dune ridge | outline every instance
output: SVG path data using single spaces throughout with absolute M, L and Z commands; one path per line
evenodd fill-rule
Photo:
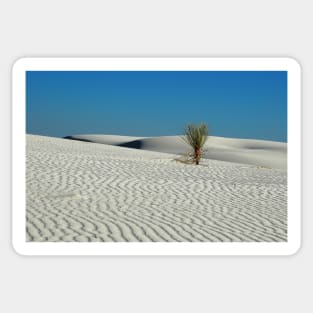
M 287 176 L 285 170 L 260 168 L 256 166 L 215 160 L 203 159 L 199 166 L 183 164 L 175 161 L 178 155 L 118 146 L 110 136 L 111 145 L 32 135 L 27 135 L 26 194 L 27 241 L 72 242 L 86 241 L 109 242 L 234 242 L 278 242 L 287 240 Z M 147 146 L 151 141 L 142 138 L 135 138 Z M 119 144 L 126 144 L 130 138 L 119 138 Z
M 270 141 L 249 139 L 227 138 L 222 137 L 210 136 L 204 147 L 205 151 L 204 158 L 237 163 L 248 164 L 272 168 L 283 169 L 287 169 L 287 143 Z M 159 152 L 178 154 L 183 154 L 187 153 L 189 148 L 187 144 L 178 136 L 146 137 L 119 136 L 117 135 L 74 135 L 67 137 L 68 139 L 89 141 L 89 142 L 106 144 Z

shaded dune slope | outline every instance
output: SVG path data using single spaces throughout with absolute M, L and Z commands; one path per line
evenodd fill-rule
M 287 143 L 259 140 L 228 138 L 210 136 L 205 146 L 204 158 L 223 161 L 254 165 L 264 167 L 282 169 L 287 169 Z M 106 144 L 124 147 L 140 149 L 159 152 L 169 153 L 183 155 L 190 152 L 190 147 L 178 136 L 146 137 L 118 136 L 119 135 L 73 135 L 65 138 L 76 140 L 88 141 L 89 142 Z

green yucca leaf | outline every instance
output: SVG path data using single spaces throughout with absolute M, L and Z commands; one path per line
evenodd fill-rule
M 182 139 L 193 148 L 199 148 L 201 149 L 205 143 L 208 137 L 208 128 L 206 124 L 202 123 L 200 125 L 196 125 L 190 124 L 185 128 L 184 135 Z
M 198 125 L 190 124 L 185 128 L 184 134 L 182 137 L 183 140 L 193 148 L 194 152 L 194 160 L 196 164 L 200 164 L 199 163 L 201 156 L 201 150 L 205 143 L 208 137 L 208 128 L 206 124 L 202 123 Z

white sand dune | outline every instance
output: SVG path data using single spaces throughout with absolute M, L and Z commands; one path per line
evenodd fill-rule
M 203 158 L 246 164 L 249 164 L 272 168 L 283 169 L 287 168 L 287 143 L 259 140 L 228 138 L 210 136 L 205 146 L 206 151 Z M 70 137 L 71 139 L 82 140 L 98 143 L 114 145 L 153 151 L 178 154 L 184 154 L 189 148 L 187 144 L 178 136 L 148 137 L 138 137 L 109 135 L 75 135 Z
M 75 135 L 73 136 L 68 136 L 64 138 L 69 139 L 70 139 L 88 142 L 99 143 L 113 145 L 121 146 L 129 144 L 132 142 L 146 138 L 146 137 L 123 136 L 117 135 Z
M 246 242 L 274 242 L 287 240 L 287 176 L 285 170 L 261 168 L 256 166 L 206 159 L 202 160 L 200 166 L 183 164 L 176 161 L 177 155 L 116 146 L 32 135 L 27 135 L 27 169 L 26 173 L 27 209 L 27 241 L 70 242 L 74 241 L 123 242 L 174 242 L 227 242 L 231 241 Z M 148 143 L 153 140 L 140 139 Z M 221 150 L 223 142 L 218 141 Z

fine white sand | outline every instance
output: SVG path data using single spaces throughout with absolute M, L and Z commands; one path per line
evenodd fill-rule
M 187 242 L 194 241 L 226 242 L 233 241 L 262 242 L 287 241 L 287 174 L 284 168 L 286 149 L 285 144 L 221 138 L 210 138 L 215 155 L 219 160 L 203 159 L 198 166 L 175 161 L 179 155 L 144 150 L 152 147 L 167 151 L 171 148 L 171 142 L 177 142 L 178 137 L 144 138 L 134 138 L 108 136 L 111 145 L 31 135 L 27 135 L 27 169 L 26 173 L 27 241 L 102 241 L 106 242 L 113 241 Z M 134 149 L 117 146 L 135 140 L 143 142 L 140 149 Z M 181 141 L 182 146 L 186 153 L 186 145 Z M 222 157 L 233 162 L 221 161 Z M 254 165 L 244 164 L 254 161 Z M 264 157 L 265 163 L 259 163 Z M 174 149 L 180 148 L 174 145 Z
M 206 141 L 204 158 L 245 164 L 249 164 L 272 168 L 287 169 L 287 143 L 259 140 L 217 137 L 212 136 Z M 147 137 L 149 138 L 139 137 L 108 135 L 76 135 L 71 137 L 73 139 L 90 141 L 90 142 L 107 144 L 147 150 L 161 152 L 179 154 L 184 154 L 189 149 L 188 145 L 184 142 L 180 136 Z

